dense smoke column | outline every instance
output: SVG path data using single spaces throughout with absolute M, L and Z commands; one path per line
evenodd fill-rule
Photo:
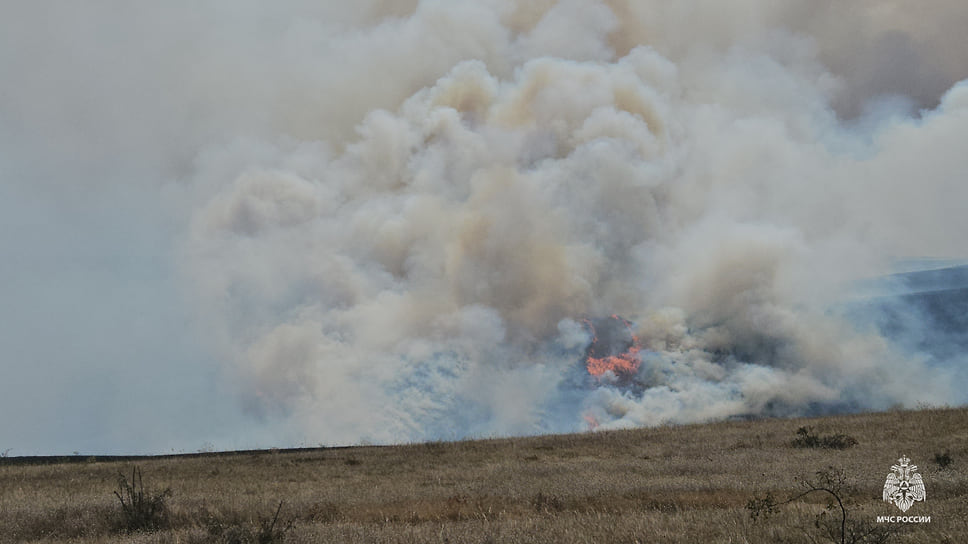
M 750 3 L 759 17 L 729 17 L 707 35 L 674 8 L 639 9 L 637 2 L 421 3 L 411 12 L 346 30 L 300 28 L 329 41 L 319 49 L 326 76 L 281 72 L 273 97 L 301 96 L 305 110 L 279 113 L 258 134 L 204 150 L 192 165 L 190 228 L 182 245 L 182 264 L 204 324 L 252 414 L 286 420 L 308 438 L 329 443 L 384 442 L 687 422 L 748 415 L 789 415 L 942 402 L 963 402 L 963 373 L 942 361 L 931 362 L 839 307 L 857 280 L 886 272 L 892 259 L 921 254 L 958 255 L 967 219 L 951 207 L 967 198 L 960 145 L 968 129 L 968 87 L 957 85 L 915 117 L 907 116 L 910 104 L 930 100 L 915 92 L 902 104 L 883 99 L 865 110 L 856 94 L 874 83 L 847 80 L 824 63 L 843 34 L 826 43 L 783 21 L 794 11 Z M 595 332 L 585 324 L 614 316 L 626 323 L 636 350 L 612 379 L 588 379 Z M 889 92 L 907 91 L 898 81 Z M 297 119 L 318 119 L 317 128 Z

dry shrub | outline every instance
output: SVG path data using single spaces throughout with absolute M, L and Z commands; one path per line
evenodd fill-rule
M 821 436 L 814 434 L 812 427 L 800 427 L 797 431 L 797 436 L 792 442 L 792 447 L 798 448 L 846 449 L 858 444 L 857 440 L 851 436 L 844 434 L 825 435 Z
M 171 489 L 167 488 L 159 493 L 154 493 L 145 485 L 140 467 L 133 467 L 130 481 L 124 474 L 119 472 L 118 479 L 119 489 L 113 492 L 120 502 L 122 513 L 120 529 L 124 532 L 151 532 L 168 526 L 169 518 L 169 511 L 166 501 L 171 495 Z

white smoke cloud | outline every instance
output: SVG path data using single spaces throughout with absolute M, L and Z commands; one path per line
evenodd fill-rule
M 893 259 L 916 256 L 964 257 L 966 168 L 960 144 L 968 134 L 967 65 L 958 33 L 938 33 L 923 19 L 949 25 L 968 16 L 960 3 L 939 3 L 910 21 L 899 5 L 859 1 L 849 12 L 837 3 L 745 1 L 725 12 L 718 2 L 539 1 L 283 2 L 269 6 L 211 1 L 199 5 L 174 2 L 142 11 L 28 5 L 0 28 L 3 79 L 22 83 L 3 92 L 3 176 L 25 191 L 135 195 L 161 219 L 139 225 L 164 232 L 166 264 L 175 267 L 198 334 L 218 362 L 218 378 L 240 392 L 244 416 L 271 422 L 274 440 L 309 443 L 384 442 L 573 430 L 695 421 L 753 414 L 796 414 L 965 401 L 958 371 L 847 319 L 838 308 L 857 280 L 886 273 Z M 582 361 L 593 336 L 581 322 L 616 314 L 631 322 L 643 350 L 634 388 L 583 375 Z

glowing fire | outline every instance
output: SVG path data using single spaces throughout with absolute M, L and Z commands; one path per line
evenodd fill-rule
M 636 349 L 631 348 L 628 352 L 617 355 L 601 358 L 589 357 L 587 360 L 587 369 L 590 374 L 594 376 L 600 376 L 611 370 L 615 375 L 624 374 L 632 374 L 636 372 L 641 361 L 638 356 Z
M 590 321 L 584 320 L 592 333 L 593 339 L 586 361 L 586 368 L 589 374 L 596 377 L 601 377 L 610 371 L 617 377 L 628 377 L 635 374 L 641 363 L 641 359 L 639 353 L 641 349 L 638 339 L 631 329 L 630 323 L 617 315 L 612 315 L 611 319 L 619 321 L 623 324 L 631 339 L 631 343 L 623 352 L 616 354 L 603 355 L 599 357 L 594 356 L 598 347 L 599 338 L 594 327 Z

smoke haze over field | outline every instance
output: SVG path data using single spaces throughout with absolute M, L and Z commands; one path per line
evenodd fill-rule
M 886 333 L 876 305 L 850 305 L 860 282 L 888 274 L 898 260 L 926 257 L 966 259 L 968 142 L 968 6 L 959 2 L 791 1 L 689 2 L 560 0 L 259 2 L 210 0 L 138 6 L 42 1 L 10 7 L 0 27 L 0 329 L 0 409 L 29 415 L 0 422 L 0 449 L 18 453 L 106 453 L 404 441 L 553 432 L 701 421 L 735 416 L 803 414 L 967 402 L 963 350 L 937 349 L 923 309 L 891 307 L 918 335 Z M 583 372 L 595 327 L 614 314 L 638 344 L 633 386 Z

